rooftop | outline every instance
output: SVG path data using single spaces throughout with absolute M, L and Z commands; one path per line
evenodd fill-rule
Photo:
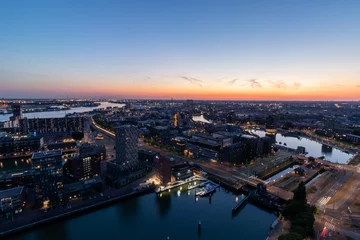
M 21 194 L 23 190 L 24 187 L 22 185 L 21 187 L 17 187 L 1 191 L 0 192 L 0 199 L 9 197 L 13 197 Z
M 38 152 L 33 153 L 32 158 L 33 159 L 39 159 L 47 157 L 63 156 L 62 155 L 62 150 L 52 150 L 48 151 Z

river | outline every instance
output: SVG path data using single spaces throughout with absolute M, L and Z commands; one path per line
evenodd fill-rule
M 287 147 L 295 149 L 299 146 L 302 146 L 306 148 L 306 152 L 308 152 L 308 156 L 312 156 L 316 158 L 321 156 L 325 156 L 326 160 L 328 160 L 332 162 L 336 162 L 346 164 L 352 155 L 324 144 L 303 137 L 299 138 L 293 137 L 288 137 L 281 135 L 279 132 L 276 136 L 276 140 L 279 144 L 280 142 L 283 147 L 285 142 Z M 253 130 L 252 132 L 259 136 L 265 136 L 265 132 L 261 130 Z
M 207 240 L 230 239 L 265 239 L 271 225 L 276 218 L 275 214 L 248 203 L 242 208 L 236 216 L 232 217 L 231 210 L 236 204 L 236 196 L 221 188 L 212 196 L 211 200 L 207 197 L 195 199 L 195 190 L 190 190 L 190 196 L 187 190 L 174 189 L 170 192 L 162 193 L 162 197 L 154 193 L 145 195 L 124 201 L 102 209 L 69 219 L 38 227 L 22 233 L 4 239 L 8 240 L 66 240 L 93 239 L 160 239 L 182 240 L 203 239 Z M 198 236 L 198 220 L 202 222 L 201 237 Z M 239 195 L 238 202 L 243 197 Z
M 100 105 L 96 107 L 81 107 L 73 108 L 69 110 L 53 111 L 40 112 L 26 113 L 23 114 L 23 117 L 32 118 L 60 118 L 65 117 L 66 114 L 73 113 L 78 113 L 89 112 L 95 109 L 111 107 L 122 107 L 126 105 L 124 104 L 120 104 L 105 102 L 100 102 Z M 12 114 L 0 114 L 0 122 L 7 121 L 8 121 Z

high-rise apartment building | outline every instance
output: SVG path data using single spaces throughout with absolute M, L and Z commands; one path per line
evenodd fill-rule
M 138 130 L 135 126 L 129 125 L 124 125 L 116 128 L 115 127 L 116 143 L 116 164 L 125 166 L 127 165 L 131 165 L 138 162 Z

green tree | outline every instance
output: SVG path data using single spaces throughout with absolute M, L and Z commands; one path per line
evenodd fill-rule
M 72 132 L 72 138 L 77 141 L 79 141 L 83 139 L 84 137 L 84 133 L 82 132 Z
M 293 200 L 298 201 L 304 203 L 308 202 L 307 201 L 306 196 L 306 189 L 305 184 L 303 181 L 299 183 L 298 188 L 294 191 L 294 195 Z
M 303 237 L 297 233 L 295 232 L 290 232 L 290 233 L 283 235 L 282 235 L 277 239 L 280 240 L 303 240 Z
M 304 228 L 300 226 L 293 225 L 291 228 L 291 232 L 296 233 L 297 233 L 303 238 L 305 238 L 307 236 L 306 232 Z

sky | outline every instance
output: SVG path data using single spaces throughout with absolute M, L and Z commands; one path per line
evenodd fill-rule
M 0 0 L 0 98 L 40 98 L 88 97 L 165 99 L 276 100 L 360 100 L 360 0 L 339 1 L 273 0 L 119 0 L 48 1 Z

